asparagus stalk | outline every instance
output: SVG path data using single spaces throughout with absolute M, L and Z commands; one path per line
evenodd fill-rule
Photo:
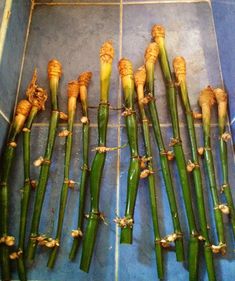
M 147 171 L 148 179 L 149 191 L 151 207 L 155 241 L 160 241 L 161 237 L 159 229 L 159 224 L 157 212 L 157 203 L 156 199 L 157 197 L 155 187 L 156 183 L 153 169 L 152 152 L 150 137 L 149 125 L 149 121 L 145 111 L 143 100 L 144 100 L 144 87 L 146 80 L 146 71 L 144 66 L 143 66 L 137 70 L 134 75 L 135 83 L 137 91 L 137 95 L 140 115 L 142 123 L 143 134 L 144 138 L 145 147 L 147 163 L 147 168 L 143 171 Z M 162 251 L 162 247 L 160 243 L 155 243 L 155 250 L 157 266 L 158 276 L 159 279 L 163 279 L 164 275 L 163 260 Z
M 40 172 L 39 180 L 36 192 L 36 195 L 32 220 L 31 227 L 30 237 L 28 245 L 28 259 L 33 260 L 35 256 L 36 248 L 39 241 L 43 240 L 43 237 L 39 235 L 39 227 L 42 208 L 49 174 L 51 160 L 54 147 L 57 126 L 60 114 L 58 110 L 57 93 L 59 84 L 59 80 L 62 74 L 62 68 L 60 63 L 56 60 L 51 60 L 48 64 L 48 74 L 50 86 L 52 110 L 49 129 L 47 142 L 45 154 L 43 159 L 41 159 L 40 163 L 42 166 Z
M 112 63 L 114 55 L 114 50 L 111 42 L 105 42 L 102 46 L 100 50 L 100 102 L 98 112 L 98 145 L 96 154 L 92 164 L 90 175 L 90 190 L 91 194 L 90 211 L 83 244 L 81 262 L 80 269 L 88 273 L 90 265 L 94 248 L 95 242 L 98 226 L 101 216 L 99 208 L 99 203 L 100 189 L 103 170 L 105 162 L 107 149 L 106 144 L 107 127 L 108 123 L 109 111 L 109 96 L 110 80 L 112 69 Z
M 215 277 L 212 252 L 210 248 L 210 243 L 207 225 L 206 213 L 205 209 L 203 191 L 202 178 L 199 163 L 198 151 L 196 135 L 194 124 L 194 118 L 197 116 L 192 111 L 188 95 L 186 80 L 186 64 L 184 58 L 178 57 L 174 59 L 173 65 L 175 74 L 180 91 L 179 91 L 184 108 L 185 112 L 188 129 L 191 146 L 192 158 L 192 163 L 191 160 L 186 168 L 193 173 L 197 202 L 201 232 L 202 236 L 197 237 L 200 239 L 203 238 L 204 242 L 204 251 L 209 279 L 211 280 L 215 280 Z
M 220 156 L 222 164 L 222 168 L 223 182 L 221 191 L 224 192 L 228 206 L 226 206 L 222 205 L 222 209 L 221 209 L 225 214 L 229 212 L 232 226 L 234 235 L 235 237 L 235 209 L 228 177 L 228 167 L 227 150 L 227 146 L 226 142 L 231 138 L 230 134 L 226 131 L 227 109 L 227 93 L 221 89 L 214 89 L 214 91 L 216 99 L 218 106 L 219 131 L 219 136 L 220 136 L 219 140 L 220 150 Z
M 209 86 L 202 91 L 201 92 L 199 98 L 199 104 L 202 110 L 203 129 L 204 137 L 204 153 L 206 168 L 209 180 L 210 189 L 214 207 L 214 213 L 218 238 L 219 245 L 212 245 L 212 250 L 215 254 L 220 252 L 224 255 L 226 252 L 226 246 L 224 230 L 223 223 L 223 219 L 221 209 L 221 205 L 219 202 L 216 180 L 215 176 L 215 172 L 212 153 L 211 149 L 210 130 L 211 108 L 215 102 L 215 96 L 212 88 Z
M 30 142 L 31 128 L 34 120 L 38 112 L 45 109 L 45 103 L 47 99 L 47 95 L 46 91 L 41 88 L 37 85 L 37 73 L 35 69 L 35 71 L 32 80 L 26 92 L 28 99 L 32 106 L 30 113 L 24 128 L 23 129 L 23 146 L 24 168 L 24 185 L 22 190 L 21 207 L 20 226 L 19 233 L 18 250 L 10 255 L 10 259 L 17 259 L 19 279 L 23 281 L 27 280 L 25 264 L 25 256 L 24 252 L 25 248 L 25 237 L 27 217 L 30 195 L 31 188 L 30 169 Z
M 69 179 L 71 155 L 73 138 L 72 139 L 73 130 L 74 116 L 75 118 L 77 100 L 79 93 L 79 84 L 77 80 L 75 80 L 68 83 L 68 128 L 59 134 L 61 136 L 66 136 L 65 158 L 64 161 L 64 178 L 60 198 L 60 203 L 58 220 L 57 225 L 57 230 L 55 239 L 56 243 L 46 243 L 45 245 L 50 247 L 52 246 L 51 252 L 49 258 L 47 265 L 49 268 L 53 268 L 58 254 L 58 250 L 60 245 L 60 241 L 62 233 L 64 216 L 68 194 L 68 189 L 74 187 L 74 181 Z M 51 240 L 51 242 L 55 240 Z
M 145 55 L 146 79 L 146 91 L 149 95 L 145 97 L 146 102 L 148 105 L 149 110 L 155 138 L 158 146 L 160 157 L 161 168 L 166 188 L 169 203 L 171 212 L 173 225 L 174 229 L 174 233 L 166 236 L 166 237 L 160 240 L 156 240 L 156 243 L 161 243 L 161 245 L 168 248 L 171 242 L 175 242 L 176 254 L 177 261 L 184 261 L 184 252 L 182 234 L 179 217 L 177 209 L 177 205 L 175 195 L 170 169 L 168 161 L 172 159 L 172 153 L 166 150 L 161 132 L 158 114 L 155 101 L 154 88 L 154 67 L 156 60 L 158 56 L 158 45 L 154 42 L 147 47 Z
M 120 242 L 123 243 L 132 244 L 132 236 L 134 220 L 134 211 L 137 193 L 140 175 L 140 162 L 138 148 L 138 144 L 137 125 L 135 112 L 134 107 L 134 79 L 133 74 L 132 63 L 127 59 L 124 58 L 119 61 L 119 72 L 121 77 L 124 95 L 125 105 L 126 110 L 124 111 L 123 116 L 125 116 L 126 125 L 128 141 L 130 149 L 131 156 L 129 165 L 127 185 L 127 195 L 125 215 L 124 218 L 118 219 L 116 221 L 121 228 L 121 235 Z
M 21 131 L 23 127 L 31 109 L 31 103 L 26 100 L 21 100 L 17 106 L 15 115 L 12 123 L 1 163 L 0 191 L 0 259 L 2 280 L 6 281 L 10 280 L 10 272 L 9 251 L 9 247 L 13 246 L 15 241 L 15 237 L 8 235 L 9 201 L 9 191 L 10 187 L 8 183 L 16 146 L 17 146 L 17 136 Z
M 74 239 L 73 242 L 69 257 L 71 260 L 75 259 L 76 254 L 82 238 L 83 234 L 84 209 L 85 205 L 86 191 L 87 181 L 89 170 L 88 156 L 89 150 L 89 123 L 88 114 L 87 95 L 87 91 L 90 80 L 92 76 L 92 72 L 84 72 L 79 76 L 78 80 L 80 87 L 80 99 L 82 107 L 82 112 L 83 116 L 81 119 L 83 131 L 83 164 L 81 168 L 82 170 L 80 188 L 79 206 L 78 219 L 77 228 L 76 230 L 72 230 L 71 234 Z

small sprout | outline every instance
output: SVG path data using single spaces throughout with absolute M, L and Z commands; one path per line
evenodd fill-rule
M 84 124 L 85 124 L 89 123 L 89 119 L 85 116 L 84 115 L 81 119 L 81 123 Z
M 17 143 L 13 141 L 7 144 L 9 145 L 9 146 L 13 148 L 16 148 L 17 147 Z
M 228 141 L 232 138 L 231 137 L 230 133 L 226 132 L 224 133 L 223 133 L 221 137 L 223 141 L 227 142 Z
M 128 228 L 126 227 L 132 228 L 134 223 L 133 219 L 132 218 L 122 217 L 124 218 L 116 217 L 114 220 L 115 224 L 116 222 L 118 226 L 122 228 Z
M 141 171 L 140 175 L 140 179 L 142 179 L 147 178 L 150 174 L 151 171 L 148 169 L 143 169 L 145 170 Z
M 173 160 L 175 156 L 173 151 L 167 151 L 167 157 L 168 161 L 172 161 Z
M 220 241 L 219 245 L 211 245 L 212 252 L 216 254 L 221 253 L 223 255 L 225 255 L 226 251 L 226 244 L 225 244 L 221 242 Z
M 198 240 L 203 241 L 207 240 L 201 235 L 199 235 L 198 238 Z
M 36 168 L 37 167 L 41 166 L 44 161 L 44 158 L 41 156 L 33 162 L 33 164 Z
M 192 115 L 194 119 L 202 119 L 202 114 L 197 112 L 192 112 Z
M 9 247 L 14 245 L 15 243 L 15 238 L 12 236 L 4 236 L 0 238 L 0 244 L 3 243 L 8 246 L 9 246 Z
M 62 131 L 57 135 L 60 137 L 66 137 L 70 135 L 72 133 L 68 130 L 64 130 Z
M 192 162 L 190 161 L 192 160 L 189 160 L 187 166 L 187 170 L 188 172 L 192 172 L 194 169 L 196 165 Z
M 9 255 L 9 257 L 11 260 L 15 260 L 19 258 L 22 254 L 23 253 L 20 249 L 18 252 L 14 252 Z
M 205 151 L 204 147 L 199 147 L 197 150 L 197 151 L 199 155 L 203 155 L 204 153 L 204 149 Z
M 229 207 L 228 206 L 224 204 L 220 204 L 219 206 L 218 204 L 218 209 L 224 214 L 228 215 L 230 212 Z
M 30 184 L 32 188 L 32 189 L 36 189 L 37 185 L 37 181 L 35 180 L 30 180 Z

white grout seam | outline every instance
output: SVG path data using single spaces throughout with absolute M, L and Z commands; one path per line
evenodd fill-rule
M 169 4 L 198 3 L 206 3 L 204 2 L 211 4 L 211 1 L 209 0 L 162 0 L 142 1 L 126 1 L 124 2 L 121 0 L 119 4 L 119 2 L 73 2 L 53 2 L 55 3 L 39 2 L 35 3 L 35 5 L 41 6 L 45 5 L 43 6 L 107 6 L 134 5 L 153 4 Z
M 10 120 L 9 119 L 4 113 L 1 109 L 0 112 L 0 114 L 4 120 L 8 122 L 10 125 Z

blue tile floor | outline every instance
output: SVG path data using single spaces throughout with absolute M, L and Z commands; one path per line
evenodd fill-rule
M 22 98 L 34 68 L 38 68 L 40 86 L 48 88 L 46 68 L 49 59 L 56 58 L 62 62 L 64 75 L 61 81 L 59 100 L 60 108 L 65 111 L 67 107 L 66 89 L 68 81 L 76 78 L 81 71 L 90 70 L 94 73 L 89 92 L 89 105 L 97 105 L 99 98 L 99 48 L 104 41 L 112 39 L 115 49 L 115 55 L 111 85 L 110 102 L 113 107 L 120 106 L 122 102 L 117 66 L 118 59 L 123 56 L 131 58 L 135 69 L 143 64 L 143 53 L 150 39 L 151 26 L 156 23 L 164 24 L 166 31 L 166 41 L 170 60 L 177 55 L 183 55 L 187 61 L 187 74 L 190 97 L 194 110 L 198 109 L 197 102 L 199 91 L 209 84 L 213 86 L 222 86 L 222 81 L 211 7 L 207 2 L 199 3 L 165 3 L 145 4 L 141 3 L 120 5 L 65 5 L 36 5 L 33 13 L 20 88 L 20 98 Z M 100 224 L 94 255 L 89 275 L 79 271 L 80 251 L 76 262 L 70 263 L 67 258 L 71 244 L 70 231 L 76 226 L 79 191 L 78 187 L 69 192 L 68 205 L 65 219 L 61 250 L 54 271 L 46 268 L 48 253 L 45 249 L 38 249 L 35 263 L 29 266 L 29 280 L 50 280 L 63 281 L 67 280 L 100 281 L 148 281 L 157 280 L 157 276 L 153 246 L 154 241 L 147 185 L 147 181 L 143 180 L 140 184 L 135 212 L 134 241 L 132 246 L 119 245 L 119 230 L 113 222 L 114 216 L 124 214 L 126 195 L 126 186 L 129 152 L 127 147 L 119 151 L 115 151 L 108 154 L 102 181 L 101 201 L 100 206 L 107 218 L 108 224 Z M 62 173 L 64 156 L 64 138 L 57 138 L 43 210 L 40 231 L 51 235 L 55 234 L 58 209 L 58 203 L 63 177 Z M 156 189 L 161 232 L 163 236 L 172 232 L 172 227 L 165 187 L 162 179 L 156 145 L 152 138 L 157 184 Z M 21 143 L 19 142 L 16 159 L 13 169 L 15 176 L 11 180 L 12 195 L 11 200 L 11 230 L 17 238 L 19 214 L 20 189 L 23 182 Z M 225 217 L 225 225 L 228 244 L 228 253 L 226 257 L 215 257 L 216 269 L 218 280 L 232 280 L 235 275 L 235 267 L 234 242 L 228 221 Z M 32 161 L 44 153 L 47 135 L 50 106 L 48 101 L 46 111 L 39 115 L 32 131 Z M 158 107 L 164 140 L 167 146 L 172 135 L 170 121 L 167 113 L 164 87 L 160 68 L 157 64 L 155 81 Z M 108 146 L 115 146 L 126 143 L 126 135 L 124 121 L 120 116 L 120 112 L 111 110 L 109 123 Z M 187 263 L 177 263 L 174 252 L 164 252 L 166 275 L 165 281 L 188 280 Z M 81 136 L 80 113 L 77 113 L 76 119 L 71 167 L 71 178 L 79 182 L 81 160 Z M 180 185 L 175 165 L 171 163 L 172 171 L 182 227 L 185 234 L 185 249 L 187 253 L 188 230 Z M 213 115 L 212 141 L 216 166 L 218 185 L 221 184 L 221 177 L 217 139 L 218 139 L 215 109 Z M 209 188 L 204 176 L 204 187 L 210 231 L 212 241 L 216 241 Z M 191 158 L 184 116 L 179 102 L 179 113 L 183 143 L 187 160 Z M 96 109 L 90 109 L 91 129 L 91 149 L 95 147 L 97 138 Z M 235 173 L 232 145 L 229 143 L 229 155 L 230 177 L 233 190 Z M 203 258 L 201 255 L 200 266 L 200 281 L 208 281 Z M 201 123 L 196 125 L 198 143 L 202 145 L 202 136 Z M 39 170 L 32 167 L 32 177 L 38 179 Z M 140 150 L 143 155 L 143 143 L 139 129 Z M 17 279 L 16 269 L 13 265 L 14 278 Z M 35 193 L 32 192 L 31 210 Z M 192 197 L 195 197 L 192 183 Z M 95 154 L 91 153 L 90 162 Z M 64 125 L 60 124 L 61 131 Z

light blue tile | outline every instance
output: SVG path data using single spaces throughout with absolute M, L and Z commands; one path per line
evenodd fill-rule
M 129 58 L 133 63 L 135 69 L 142 65 L 144 53 L 147 46 L 151 39 L 151 29 L 154 24 L 160 24 L 164 26 L 166 30 L 166 45 L 169 57 L 170 65 L 175 56 L 184 56 L 187 63 L 187 78 L 190 98 L 193 109 L 198 110 L 197 101 L 199 93 L 203 88 L 209 85 L 221 86 L 221 77 L 220 77 L 218 56 L 216 48 L 216 40 L 213 25 L 211 9 L 208 3 L 190 3 L 159 4 L 153 4 L 124 6 L 123 11 L 123 48 L 122 55 Z M 155 84 L 157 103 L 160 112 L 159 117 L 161 123 L 170 123 L 169 115 L 166 109 L 166 98 L 164 85 L 160 68 L 157 62 L 156 71 Z M 182 111 L 179 106 L 179 120 L 184 121 Z
M 19 76 L 25 38 L 29 14 L 30 5 L 31 1 L 19 0 L 21 1 L 13 1 L 12 8 L 10 16 L 6 38 L 4 46 L 3 55 L 0 67 L 0 107 L 4 112 L 9 119 L 13 109 Z
M 47 71 L 47 64 L 50 59 L 55 58 L 61 61 L 63 69 L 63 76 L 61 80 L 61 84 L 59 96 L 59 101 L 60 109 L 67 112 L 67 83 L 71 80 L 76 79 L 81 72 L 86 71 L 92 71 L 93 75 L 89 90 L 89 106 L 97 106 L 99 102 L 99 50 L 102 44 L 108 40 L 112 40 L 115 50 L 115 58 L 113 64 L 113 71 L 111 79 L 110 102 L 112 106 L 117 107 L 118 93 L 117 65 L 119 54 L 119 7 L 112 6 L 68 7 L 58 7 L 36 6 L 33 17 L 31 27 L 22 80 L 21 91 L 21 95 L 24 93 L 35 66 L 38 68 L 39 85 L 48 88 Z M 48 101 L 46 112 L 38 120 L 38 122 L 48 122 L 50 104 Z M 117 118 L 116 111 L 110 111 L 110 123 L 117 123 Z M 96 122 L 96 110 L 93 110 L 91 116 L 91 123 Z

